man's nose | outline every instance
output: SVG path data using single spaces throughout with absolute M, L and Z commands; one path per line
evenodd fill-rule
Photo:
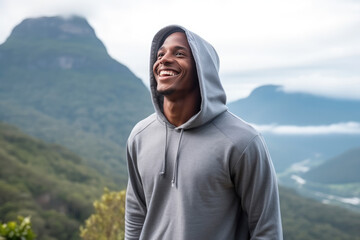
M 165 53 L 162 57 L 160 61 L 160 64 L 167 64 L 172 62 L 173 60 L 173 58 L 170 53 Z

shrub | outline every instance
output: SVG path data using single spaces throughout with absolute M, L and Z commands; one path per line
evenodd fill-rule
M 18 218 L 18 222 L 13 221 L 7 222 L 9 223 L 0 224 L 0 240 L 31 240 L 35 238 L 35 234 L 33 232 L 31 228 L 31 224 L 30 217 L 25 217 L 19 216 Z

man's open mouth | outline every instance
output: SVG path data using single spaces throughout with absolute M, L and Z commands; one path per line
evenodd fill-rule
M 179 74 L 175 71 L 169 70 L 160 70 L 159 72 L 159 76 L 161 77 L 170 76 L 174 76 Z

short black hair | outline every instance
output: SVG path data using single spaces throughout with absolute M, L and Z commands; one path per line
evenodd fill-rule
M 178 27 L 175 27 L 169 30 L 169 31 L 165 33 L 159 42 L 159 45 L 157 46 L 157 50 L 159 50 L 161 46 L 162 46 L 165 41 L 167 37 L 174 33 L 178 32 L 185 33 L 185 32 L 182 28 Z

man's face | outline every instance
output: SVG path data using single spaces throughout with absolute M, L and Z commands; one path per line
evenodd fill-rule
M 180 32 L 175 32 L 167 37 L 163 44 L 158 51 L 157 56 L 157 60 L 153 66 L 153 71 L 157 84 L 157 91 L 165 96 L 184 97 L 189 93 L 198 89 L 198 82 L 195 64 L 190 47 L 185 34 Z

